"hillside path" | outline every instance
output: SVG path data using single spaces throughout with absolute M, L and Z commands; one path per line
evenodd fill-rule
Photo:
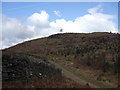
M 82 85 L 86 85 L 87 82 L 88 84 L 88 82 L 82 79 L 80 79 L 80 78 L 69 71 L 67 70 L 63 67 L 57 63 L 53 62 L 54 61 L 49 60 L 50 63 L 55 65 L 57 67 L 62 69 L 62 71 L 63 75 L 64 75 L 69 78 L 73 80 Z M 101 88 L 91 83 L 89 83 L 90 87 L 93 88 Z
M 62 74 L 68 78 L 69 78 L 78 83 L 81 85 L 87 85 L 85 84 L 89 83 L 89 86 L 92 88 L 101 88 L 87 81 L 80 78 L 71 72 L 67 70 L 62 66 L 60 64 L 56 63 L 51 60 L 47 60 L 49 61 L 49 63 L 53 64 L 58 68 L 62 69 Z M 43 57 L 37 55 L 29 54 L 21 52 L 18 54 L 22 54 L 32 56 L 36 58 L 38 58 L 46 61 L 47 59 Z M 17 51 L 16 53 L 18 53 Z M 39 61 L 39 60 L 38 59 L 38 61 Z

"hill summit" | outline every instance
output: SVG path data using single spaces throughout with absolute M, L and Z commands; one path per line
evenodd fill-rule
M 116 77 L 117 75 L 120 71 L 118 66 L 120 66 L 119 59 L 120 59 L 119 55 L 120 53 L 119 46 L 119 42 L 120 34 L 111 33 L 105 32 L 95 32 L 93 33 L 65 33 L 55 34 L 48 37 L 35 39 L 21 43 L 9 48 L 3 50 L 3 53 L 7 53 L 20 52 L 28 53 L 36 55 L 39 55 L 48 58 L 48 60 L 51 60 L 60 64 L 64 66 L 65 67 L 74 68 L 74 70 L 89 70 L 96 79 L 97 80 L 109 81 L 110 82 L 112 81 L 115 84 L 117 84 L 117 80 Z M 111 80 L 111 76 L 114 79 L 112 80 Z

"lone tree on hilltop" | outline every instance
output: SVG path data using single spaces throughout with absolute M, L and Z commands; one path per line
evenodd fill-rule
M 63 29 L 60 29 L 60 32 L 63 32 Z

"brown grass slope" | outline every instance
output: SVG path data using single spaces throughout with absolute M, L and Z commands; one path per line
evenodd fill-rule
M 93 69 L 93 72 L 96 73 L 95 70 L 99 70 L 100 72 L 97 77 L 98 80 L 101 80 L 101 75 L 105 74 L 104 76 L 111 75 L 111 77 L 107 78 L 110 82 L 112 81 L 111 78 L 112 77 L 116 78 L 119 71 L 118 69 L 119 59 L 120 59 L 119 54 L 120 54 L 119 47 L 119 42 L 120 34 L 109 33 L 105 32 L 96 32 L 92 33 L 67 33 L 51 35 L 51 36 L 28 41 L 21 43 L 9 48 L 3 50 L 3 54 L 5 52 L 23 52 L 35 54 L 43 56 L 48 58 L 51 59 L 59 58 L 59 60 L 62 59 L 64 64 L 64 61 L 68 61 L 71 62 L 73 67 L 77 68 L 86 67 Z M 117 85 L 117 79 L 116 79 L 114 81 Z

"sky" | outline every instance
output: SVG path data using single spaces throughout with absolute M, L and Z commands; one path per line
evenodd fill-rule
M 0 24 L 0 27 L 2 27 L 2 40 L 0 40 L 1 43 L 2 41 L 2 46 L 1 44 L 0 48 L 7 48 L 16 44 L 19 43 L 29 40 L 37 38 L 44 37 L 48 36 L 52 34 L 61 33 L 71 32 L 76 33 L 82 33 L 101 32 L 111 32 L 115 33 L 118 32 L 118 3 L 116 2 L 3 2 L 2 5 L 2 14 L 0 11 L 0 15 L 3 17 L 0 17 L 1 20 L 2 18 L 2 24 Z M 63 29 L 63 32 L 60 32 L 60 29 Z

